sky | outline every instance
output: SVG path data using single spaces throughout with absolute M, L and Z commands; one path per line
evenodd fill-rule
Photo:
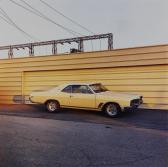
M 153 45 L 168 44 L 168 0 L 43 0 L 64 14 L 87 28 L 96 34 L 107 33 L 114 33 L 114 48 L 125 48 L 132 47 Z M 14 4 L 9 0 L 0 0 L 0 6 L 17 25 L 18 26 L 35 38 L 35 40 L 33 40 L 23 34 L 12 26 L 8 24 L 0 18 L 0 46 L 8 45 L 25 43 L 37 41 L 42 41 L 60 39 L 69 38 L 73 37 L 73 35 L 51 23 L 19 7 Z M 62 25 L 75 31 L 79 32 L 84 35 L 89 35 L 88 32 L 73 24 L 47 7 L 38 0 L 24 0 L 35 8 L 39 10 L 48 17 L 58 23 Z M 21 3 L 21 0 L 15 0 L 13 1 Z M 86 44 L 88 47 L 92 44 L 88 43 Z M 99 44 L 95 44 L 95 48 L 96 46 Z

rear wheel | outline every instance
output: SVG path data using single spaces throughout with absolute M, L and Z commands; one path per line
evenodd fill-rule
M 60 106 L 59 102 L 58 102 L 54 100 L 50 100 L 46 102 L 46 105 L 47 111 L 51 113 L 58 112 L 60 108 Z
M 104 109 L 103 109 L 106 115 L 113 118 L 119 116 L 119 115 L 121 112 L 120 106 L 118 104 L 114 103 L 109 103 L 105 105 Z

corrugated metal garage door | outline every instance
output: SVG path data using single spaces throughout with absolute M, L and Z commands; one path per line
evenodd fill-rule
M 73 70 L 51 71 L 42 71 L 28 72 L 24 72 L 24 76 L 23 89 L 24 95 L 28 96 L 32 91 L 43 90 L 53 86 L 56 86 L 63 83 L 72 82 L 100 82 L 106 85 L 110 90 L 122 92 L 133 92 L 141 94 L 144 96 L 145 103 L 151 107 L 155 105 L 162 105 L 162 108 L 168 108 L 168 71 L 167 66 L 161 65 L 159 66 L 149 66 L 131 67 L 109 68 L 93 69 Z

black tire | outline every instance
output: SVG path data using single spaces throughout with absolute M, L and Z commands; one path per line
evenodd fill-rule
M 53 113 L 58 112 L 60 108 L 60 105 L 58 101 L 54 100 L 50 100 L 46 102 L 46 108 L 48 112 Z
M 119 105 L 115 103 L 109 103 L 105 105 L 103 109 L 103 112 L 109 117 L 114 118 L 119 116 L 121 112 L 121 109 Z

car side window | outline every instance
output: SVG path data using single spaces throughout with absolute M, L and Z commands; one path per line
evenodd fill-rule
M 67 93 L 71 93 L 72 91 L 72 86 L 70 85 L 66 87 L 61 91 Z
M 88 94 L 92 94 L 92 92 L 89 88 L 88 86 L 84 85 L 73 85 L 72 88 L 72 93 L 77 93 Z

